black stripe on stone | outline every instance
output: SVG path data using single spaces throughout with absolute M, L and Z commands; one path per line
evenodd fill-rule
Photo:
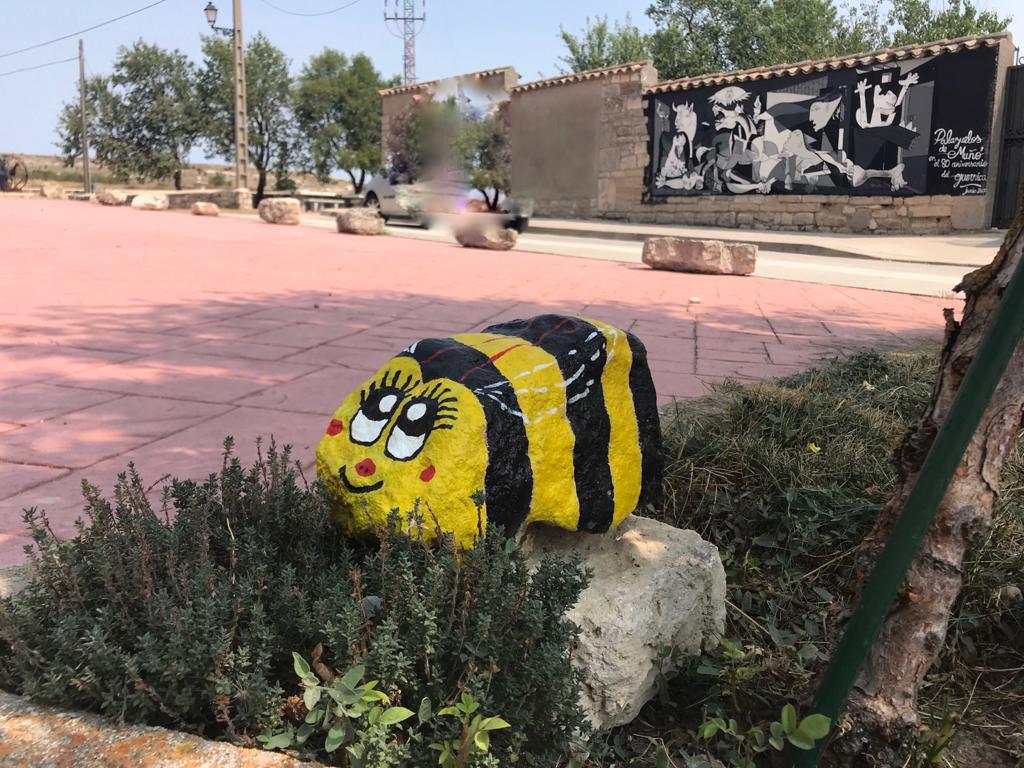
M 655 504 L 660 501 L 662 493 L 662 442 L 656 392 L 648 364 L 646 350 L 642 342 L 630 332 L 626 334 L 632 355 L 632 362 L 629 374 L 629 381 L 637 422 L 642 459 L 641 488 L 637 509 L 641 509 L 648 504 Z
M 519 337 L 539 347 L 555 358 L 565 381 L 570 381 L 565 390 L 567 416 L 575 438 L 573 451 L 574 477 L 580 509 L 577 529 L 595 533 L 605 532 L 610 527 L 614 513 L 614 488 L 609 462 L 610 421 L 606 407 L 601 378 L 607 358 L 607 342 L 603 333 L 591 324 L 578 318 L 555 315 L 543 315 L 527 320 L 514 320 L 487 328 L 485 332 Z
M 488 523 L 502 528 L 507 535 L 512 535 L 524 522 L 529 512 L 532 499 L 533 475 L 528 450 L 528 442 L 523 420 L 512 413 L 520 410 L 513 388 L 485 354 L 450 338 L 420 340 L 411 351 L 401 353 L 419 362 L 424 381 L 445 378 L 459 382 L 474 392 L 482 406 L 486 423 L 487 462 L 484 487 Z M 466 450 L 478 450 L 477 446 L 466 446 Z M 487 396 L 488 387 L 495 397 Z

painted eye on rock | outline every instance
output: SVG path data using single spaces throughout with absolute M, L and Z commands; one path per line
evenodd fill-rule
M 399 461 L 408 461 L 415 457 L 422 449 L 430 433 L 435 427 L 435 421 L 438 415 L 438 404 L 435 400 L 424 398 L 415 398 L 407 404 L 398 417 L 385 445 L 385 455 Z M 446 424 L 442 428 L 450 428 Z
M 349 432 L 352 442 L 365 445 L 373 444 L 378 440 L 399 403 L 405 394 L 400 388 L 382 387 L 373 390 L 361 397 L 361 403 L 359 409 L 352 420 Z

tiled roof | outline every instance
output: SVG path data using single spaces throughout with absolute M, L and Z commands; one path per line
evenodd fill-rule
M 652 65 L 651 60 L 643 60 L 634 62 L 543 79 L 520 84 L 511 89 L 512 93 L 551 87 L 594 79 L 610 75 L 636 71 Z
M 811 60 L 795 63 L 730 72 L 704 75 L 661 82 L 645 89 L 645 94 L 663 93 L 712 85 L 721 85 L 767 79 L 781 76 L 803 74 L 885 63 L 904 59 L 932 56 L 985 46 L 995 46 L 1010 36 L 1008 32 L 982 36 L 970 36 L 896 48 L 888 48 L 868 53 L 839 56 L 823 60 Z
M 442 82 L 442 79 L 436 79 L 412 84 L 408 84 L 382 90 L 378 91 L 381 96 L 387 96 L 405 93 L 412 93 L 427 90 L 432 86 Z M 512 66 L 506 66 L 458 75 L 456 77 L 467 78 L 483 78 L 496 76 L 509 71 L 516 72 Z

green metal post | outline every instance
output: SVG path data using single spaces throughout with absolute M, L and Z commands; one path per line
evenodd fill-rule
M 967 447 L 1010 360 L 1024 333 L 1024 261 L 1023 257 L 1015 268 L 989 327 L 965 376 L 948 415 L 941 426 L 902 511 L 870 576 L 858 605 L 834 654 L 816 695 L 812 711 L 825 715 L 835 724 L 846 703 L 848 696 L 897 595 Z M 827 737 L 818 741 L 813 751 L 791 751 L 795 768 L 814 768 L 828 741 Z

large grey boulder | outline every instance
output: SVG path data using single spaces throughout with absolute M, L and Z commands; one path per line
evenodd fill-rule
M 272 224 L 295 225 L 300 224 L 301 206 L 299 199 L 288 197 L 272 197 L 261 200 L 258 207 L 258 212 L 261 219 Z
M 96 201 L 102 205 L 113 206 L 122 206 L 127 204 L 128 197 L 125 191 L 105 189 L 96 194 Z
M 725 574 L 717 549 L 693 531 L 679 529 L 654 520 L 634 515 L 626 518 L 617 530 L 598 535 L 535 525 L 526 531 L 520 546 L 533 563 L 547 553 L 579 554 L 585 566 L 593 570 L 593 578 L 577 604 L 566 616 L 582 628 L 574 660 L 585 676 L 581 697 L 583 709 L 594 726 L 603 729 L 631 722 L 655 695 L 658 673 L 673 671 L 683 658 L 717 646 L 724 630 L 726 587 Z M 660 652 L 667 647 L 676 650 L 666 661 Z
M 653 237 L 645 239 L 642 255 L 642 262 L 656 269 L 698 273 L 747 275 L 754 272 L 758 248 L 756 244 L 673 237 Z
M 466 247 L 505 251 L 513 248 L 517 241 L 517 232 L 509 228 L 505 228 L 499 217 L 489 214 L 465 214 L 460 216 L 454 230 L 456 241 L 462 246 Z
M 338 210 L 336 217 L 337 231 L 341 233 L 361 235 L 381 235 L 384 230 L 384 220 L 378 213 L 376 209 L 370 208 L 348 208 Z
M 131 203 L 131 208 L 139 210 L 156 210 L 158 211 L 167 210 L 169 206 L 169 199 L 167 195 L 162 193 L 143 192 L 134 196 Z

